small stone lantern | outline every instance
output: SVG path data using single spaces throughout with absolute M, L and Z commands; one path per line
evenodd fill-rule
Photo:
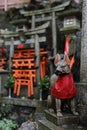
M 80 20 L 75 16 L 67 16 L 69 17 L 65 17 L 64 20 L 64 25 L 63 23 L 64 27 L 65 28 L 69 28 L 67 27 L 71 28 L 69 27 L 75 27 L 80 29 Z

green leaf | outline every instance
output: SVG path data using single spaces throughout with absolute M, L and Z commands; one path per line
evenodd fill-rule
M 14 86 L 14 82 L 15 80 L 13 76 L 11 75 L 9 75 L 6 82 L 4 86 L 6 88 L 13 88 Z
M 40 90 L 47 89 L 49 88 L 47 87 L 49 82 L 49 77 L 47 76 L 43 77 L 45 78 L 41 78 L 41 79 L 38 86 Z

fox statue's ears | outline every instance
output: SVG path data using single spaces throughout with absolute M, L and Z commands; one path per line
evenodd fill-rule
M 65 54 L 64 59 L 67 64 L 70 64 L 70 60 L 67 54 L 66 56 Z
M 54 61 L 55 66 L 57 63 L 58 63 L 60 59 L 60 55 L 58 54 L 56 54 Z

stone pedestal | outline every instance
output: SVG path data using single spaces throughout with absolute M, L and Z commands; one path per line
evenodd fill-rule
M 42 120 L 39 120 L 39 130 L 43 129 L 44 130 L 44 129 L 47 130 L 67 130 L 65 129 L 70 130 L 74 130 L 75 125 L 77 127 L 79 126 L 77 126 L 79 123 L 79 116 L 75 116 L 71 114 L 64 114 L 64 116 L 59 118 L 60 117 L 57 117 L 55 113 L 51 113 L 47 110 L 45 110 L 46 119 Z M 73 124 L 74 125 L 73 129 L 71 129 L 71 125 Z M 64 125 L 66 128 L 63 128 Z M 70 129 L 69 127 L 70 125 Z
M 79 116 L 75 116 L 71 114 L 63 113 L 63 117 L 57 117 L 55 113 L 50 113 L 49 110 L 45 110 L 46 119 L 50 121 L 56 125 L 58 126 L 62 125 L 67 124 L 71 125 L 69 124 L 78 124 L 79 122 Z

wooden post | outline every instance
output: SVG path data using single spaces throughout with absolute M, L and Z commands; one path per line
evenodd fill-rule
M 32 22 L 31 29 L 35 29 L 35 15 L 32 15 Z M 36 43 L 31 43 L 31 47 L 34 47 L 34 44 Z M 34 39 L 34 35 L 33 36 L 32 34 L 31 39 Z
M 35 27 L 35 15 L 32 15 L 32 27 L 30 28 L 34 29 Z
M 56 29 L 56 21 L 55 12 L 52 12 L 52 31 L 53 43 L 53 47 L 54 51 L 53 54 L 55 55 L 57 52 L 56 48 L 57 50 L 57 42 Z
M 11 59 L 13 57 L 14 51 L 14 38 L 12 36 L 11 40 L 10 49 L 9 62 L 9 71 L 11 71 L 11 68 L 12 64 Z
M 39 38 L 37 34 L 35 34 L 35 49 L 36 61 L 36 66 L 38 67 L 37 72 L 37 77 L 36 75 L 37 79 L 37 83 L 41 82 L 40 81 L 40 49 L 39 42 Z

